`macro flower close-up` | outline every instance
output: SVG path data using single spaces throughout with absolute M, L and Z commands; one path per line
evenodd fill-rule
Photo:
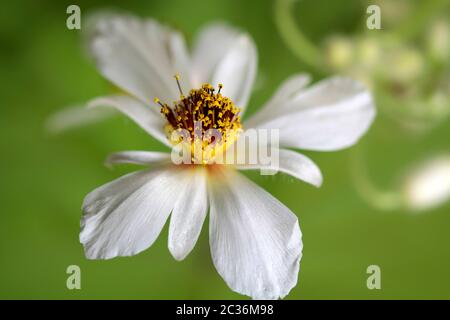
M 284 82 L 268 102 L 255 114 L 241 123 L 257 71 L 257 50 L 250 36 L 222 23 L 211 24 L 201 31 L 190 54 L 180 33 L 153 20 L 124 16 L 114 16 L 97 20 L 91 43 L 91 49 L 100 71 L 104 76 L 129 94 L 98 98 L 88 103 L 88 108 L 109 106 L 118 110 L 132 119 L 147 132 L 170 148 L 179 143 L 170 138 L 180 128 L 193 135 L 187 143 L 195 145 L 194 130 L 196 121 L 203 128 L 217 128 L 223 136 L 221 145 L 233 144 L 230 140 L 240 138 L 234 131 L 258 128 L 279 130 L 278 170 L 318 187 L 322 184 L 322 175 L 318 167 L 307 157 L 288 148 L 295 148 L 322 151 L 332 151 L 352 146 L 367 130 L 375 117 L 375 107 L 370 93 L 358 82 L 343 78 L 330 78 L 308 88 L 309 76 L 302 74 L 293 76 Z M 88 259 L 106 259 L 137 254 L 152 245 L 170 216 L 168 247 L 174 259 L 183 260 L 194 247 L 209 209 L 209 237 L 212 259 L 218 272 L 233 291 L 259 299 L 274 299 L 286 296 L 296 284 L 303 245 L 297 216 L 272 196 L 235 170 L 265 169 L 268 165 L 257 163 L 219 164 L 208 159 L 192 164 L 172 164 L 170 153 L 144 151 L 126 151 L 113 154 L 107 159 L 108 163 L 131 163 L 153 167 L 120 178 L 93 191 L 84 199 L 81 238 Z M 200 150 L 202 158 L 211 156 Z M 161 101 L 175 102 L 173 107 Z
M 3 151 L 0 160 L 0 300 L 104 300 L 118 302 L 113 311 L 132 309 L 119 307 L 120 300 L 134 300 L 153 315 L 181 318 L 243 318 L 249 316 L 280 318 L 296 313 L 308 300 L 405 300 L 450 299 L 450 209 L 450 2 L 446 0 L 358 0 L 346 1 L 308 0 L 222 1 L 212 0 L 116 1 L 112 0 L 40 1 L 7 1 L 0 12 L 0 146 Z

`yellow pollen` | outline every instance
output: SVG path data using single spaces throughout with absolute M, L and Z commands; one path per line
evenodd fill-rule
M 175 76 L 180 94 L 180 100 L 174 102 L 172 107 L 162 102 L 156 97 L 154 101 L 159 104 L 161 113 L 167 121 L 165 131 L 169 140 L 174 146 L 181 142 L 190 144 L 187 147 L 191 149 L 191 156 L 195 163 L 200 163 L 204 164 L 211 163 L 218 154 L 223 154 L 224 151 L 236 141 L 242 128 L 239 115 L 240 109 L 235 106 L 232 100 L 227 97 L 219 93 L 223 86 L 219 83 L 217 92 L 211 84 L 207 83 L 203 84 L 199 89 L 191 89 L 188 96 L 184 96 L 179 81 L 180 77 L 177 73 Z M 174 130 L 178 133 L 186 129 L 187 138 L 181 139 L 178 137 L 174 142 Z M 200 153 L 199 150 L 199 139 L 200 140 Z

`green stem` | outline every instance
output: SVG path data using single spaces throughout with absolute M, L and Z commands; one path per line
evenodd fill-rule
M 352 178 L 357 191 L 364 200 L 373 207 L 381 211 L 392 211 L 403 208 L 403 199 L 401 194 L 397 191 L 390 191 L 382 190 L 375 186 L 371 180 L 367 171 L 360 146 L 353 149 L 350 156 Z
M 297 26 L 292 14 L 295 0 L 275 0 L 275 23 L 283 40 L 288 47 L 298 58 L 306 63 L 320 72 L 325 72 L 324 64 L 325 66 L 324 60 L 320 51 L 301 31 Z

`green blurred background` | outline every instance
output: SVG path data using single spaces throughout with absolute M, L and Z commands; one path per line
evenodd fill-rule
M 65 299 L 105 298 L 156 299 L 236 299 L 246 298 L 231 291 L 214 269 L 210 256 L 206 224 L 194 251 L 183 262 L 175 262 L 167 248 L 167 226 L 153 246 L 137 256 L 106 261 L 87 261 L 78 240 L 81 203 L 85 195 L 94 188 L 137 168 L 129 165 L 109 170 L 102 165 L 107 153 L 123 150 L 164 150 L 163 146 L 150 138 L 127 118 L 117 117 L 55 136 L 45 132 L 44 123 L 49 116 L 63 107 L 84 102 L 96 96 L 110 93 L 115 89 L 97 73 L 94 65 L 83 52 L 81 31 L 66 29 L 67 5 L 79 4 L 83 16 L 98 9 L 120 9 L 145 17 L 152 17 L 181 29 L 190 43 L 201 26 L 212 20 L 224 20 L 250 32 L 258 46 L 259 66 L 257 85 L 251 99 L 249 113 L 254 113 L 285 78 L 297 72 L 311 72 L 315 81 L 327 75 L 306 64 L 288 48 L 274 22 L 274 1 L 172 1 L 30 1 L 5 2 L 0 11 L 0 179 L 0 298 Z M 311 299 L 450 298 L 450 207 L 448 203 L 416 215 L 404 209 L 385 211 L 377 210 L 361 197 L 353 178 L 352 153 L 364 153 L 364 164 L 377 186 L 390 188 L 405 167 L 430 155 L 450 150 L 450 126 L 445 121 L 423 134 L 412 134 L 380 111 L 375 123 L 359 145 L 349 150 L 330 153 L 305 152 L 321 167 L 325 183 L 320 190 L 281 174 L 271 177 L 250 173 L 250 177 L 298 214 L 303 235 L 304 251 L 298 285 L 289 294 L 288 299 Z M 365 28 L 367 1 L 346 1 L 305 0 L 295 5 L 291 15 L 315 45 L 332 33 L 355 34 Z M 366 268 L 371 264 L 380 265 L 382 274 L 382 290 L 368 290 Z M 82 289 L 70 291 L 66 287 L 68 265 L 80 265 Z M 383 29 L 370 32 L 387 32 Z

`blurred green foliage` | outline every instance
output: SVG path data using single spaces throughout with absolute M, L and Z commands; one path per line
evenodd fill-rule
M 225 20 L 249 32 L 255 39 L 259 53 L 259 82 L 252 96 L 249 112 L 254 112 L 273 92 L 283 79 L 296 72 L 312 72 L 316 81 L 320 77 L 294 56 L 281 40 L 274 23 L 272 1 L 173 1 L 29 1 L 4 2 L 0 11 L 0 198 L 0 298 L 40 298 L 221 299 L 245 298 L 229 290 L 214 268 L 210 256 L 206 223 L 196 249 L 182 262 L 175 262 L 167 248 L 167 227 L 152 247 L 137 256 L 106 261 L 87 261 L 78 240 L 80 208 L 84 196 L 94 188 L 136 168 L 125 166 L 109 170 L 102 164 L 108 153 L 123 150 L 164 150 L 163 146 L 150 138 L 127 118 L 119 117 L 58 136 L 49 136 L 44 129 L 44 122 L 49 115 L 63 107 L 111 92 L 113 87 L 98 74 L 92 62 L 83 54 L 80 31 L 70 31 L 65 27 L 67 6 L 76 3 L 81 7 L 82 15 L 100 9 L 120 9 L 145 17 L 152 17 L 180 28 L 190 42 L 201 26 L 212 20 Z M 324 177 L 324 187 L 317 189 L 286 176 L 266 177 L 253 173 L 248 175 L 285 204 L 298 215 L 303 235 L 304 251 L 298 285 L 290 292 L 289 299 L 338 298 L 374 299 L 385 298 L 450 298 L 450 206 L 446 206 L 416 216 L 402 211 L 386 213 L 375 211 L 359 197 L 352 183 L 349 156 L 352 150 L 331 153 L 306 153 L 321 166 Z M 355 149 L 364 148 L 366 163 L 378 185 L 390 185 L 399 172 L 412 161 L 449 148 L 450 126 L 445 123 L 424 136 L 417 137 L 409 134 L 380 114 L 369 133 Z M 365 1 L 305 1 L 295 7 L 295 17 L 307 35 L 316 43 L 331 32 L 350 33 L 365 27 Z M 380 265 L 382 272 L 382 290 L 369 291 L 366 286 L 366 267 L 372 264 Z M 66 267 L 73 264 L 80 265 L 82 274 L 82 290 L 69 291 L 66 287 Z

